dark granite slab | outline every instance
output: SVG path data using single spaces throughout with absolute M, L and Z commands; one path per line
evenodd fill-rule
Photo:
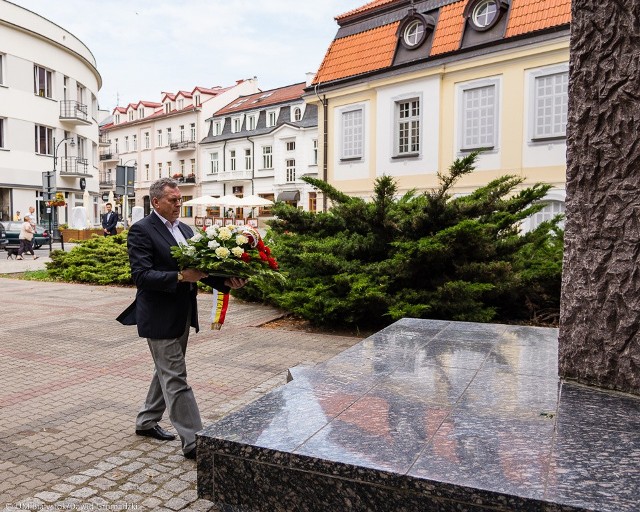
M 557 375 L 557 329 L 403 319 L 320 365 L 291 369 L 292 381 L 199 433 L 198 495 L 217 502 L 226 512 L 283 511 L 492 511 L 586 511 L 623 512 L 640 510 L 640 398 L 561 382 Z

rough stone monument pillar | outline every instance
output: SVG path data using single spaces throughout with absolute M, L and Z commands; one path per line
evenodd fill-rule
M 559 370 L 562 377 L 601 387 L 640 394 L 640 0 L 620 0 L 613 2 L 598 0 L 573 0 L 572 7 L 567 154 L 568 160 L 565 247 L 559 345 Z

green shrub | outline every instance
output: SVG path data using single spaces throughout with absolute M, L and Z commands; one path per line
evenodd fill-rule
M 117 235 L 106 237 L 95 235 L 90 239 L 81 242 L 68 252 L 58 250 L 51 253 L 51 261 L 46 264 L 49 275 L 57 280 L 102 284 L 132 284 L 126 241 L 127 232 L 123 232 Z
M 328 213 L 309 213 L 278 202 L 273 208 L 277 219 L 271 223 L 272 248 L 287 279 L 284 290 L 261 291 L 248 286 L 237 293 L 244 298 L 266 301 L 293 312 L 314 323 L 355 326 L 360 328 L 379 327 L 403 317 L 435 318 L 485 322 L 531 320 L 558 311 L 562 254 L 562 232 L 556 227 L 560 217 L 542 224 L 532 232 L 520 234 L 519 223 L 544 207 L 541 201 L 550 187 L 540 184 L 515 192 L 524 179 L 513 176 L 501 177 L 465 196 L 454 198 L 448 193 L 455 181 L 473 170 L 477 152 L 454 162 L 447 174 L 439 175 L 440 188 L 423 194 L 411 191 L 396 200 L 397 186 L 389 176 L 377 179 L 372 201 L 349 197 L 323 181 L 307 177 L 303 179 L 324 192 L 334 204 Z

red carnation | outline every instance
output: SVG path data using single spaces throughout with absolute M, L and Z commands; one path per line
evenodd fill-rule
M 261 239 L 256 246 L 259 251 L 264 251 L 265 247 L 266 247 L 263 241 Z
M 267 261 L 268 259 L 268 257 L 265 252 L 260 251 L 259 254 L 260 259 L 263 261 Z
M 267 261 L 268 261 L 269 267 L 275 270 L 279 269 L 278 268 L 278 265 L 275 259 L 270 257 L 269 257 Z
M 271 254 L 271 251 L 269 247 L 267 246 L 265 246 L 264 251 L 267 255 L 268 256 L 272 255 Z
M 244 252 L 241 256 L 241 260 L 247 263 L 251 261 L 251 257 L 248 253 Z

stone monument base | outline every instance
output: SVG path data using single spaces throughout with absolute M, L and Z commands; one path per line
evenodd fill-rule
M 640 398 L 561 382 L 557 375 L 557 330 L 531 327 L 403 319 L 321 365 L 292 370 L 293 380 L 202 431 L 198 437 L 198 496 L 217 502 L 226 512 L 281 511 L 478 511 L 592 511 L 619 512 L 640 510 Z

